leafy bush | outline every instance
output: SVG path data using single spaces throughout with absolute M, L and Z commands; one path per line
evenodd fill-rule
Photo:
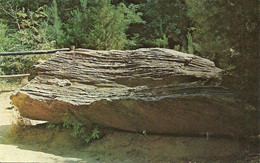
M 0 51 L 4 52 L 9 51 L 20 51 L 35 50 L 39 50 L 50 49 L 54 47 L 54 41 L 49 41 L 47 37 L 46 31 L 46 27 L 47 15 L 43 12 L 45 7 L 41 7 L 34 12 L 27 11 L 23 8 L 16 13 L 15 21 L 18 27 L 18 29 L 14 31 L 8 30 L 6 25 L 0 22 Z M 37 63 L 38 59 L 46 59 L 46 55 L 40 56 L 33 55 L 35 56 L 18 56 L 16 57 L 12 56 L 4 57 L 0 57 L 0 74 L 12 74 L 29 73 L 33 73 L 32 66 Z

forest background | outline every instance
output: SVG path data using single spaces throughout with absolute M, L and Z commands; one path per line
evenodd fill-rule
M 259 92 L 260 84 L 259 79 L 260 75 L 259 70 L 259 54 L 258 50 L 259 44 L 259 0 L 120 0 L 18 0 L 0 0 L 0 52 L 38 50 L 42 50 L 69 47 L 74 44 L 77 48 L 84 48 L 104 50 L 119 49 L 123 50 L 130 49 L 157 47 L 168 48 L 204 57 L 214 61 L 215 65 L 225 71 L 225 76 L 222 85 L 231 89 L 244 108 L 259 113 Z M 46 59 L 46 56 L 36 56 L 0 57 L 0 74 L 9 74 L 32 73 L 32 66 L 37 63 L 39 59 Z

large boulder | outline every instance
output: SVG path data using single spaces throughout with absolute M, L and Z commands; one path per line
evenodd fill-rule
M 39 75 L 25 86 L 15 95 L 11 97 L 13 102 L 19 109 L 22 116 L 32 119 L 51 121 L 57 123 L 63 123 L 65 113 L 70 113 L 77 119 L 86 124 L 95 123 L 104 126 L 129 131 L 163 134 L 204 134 L 229 135 L 239 135 L 248 133 L 248 124 L 251 124 L 250 116 L 236 104 L 232 94 L 226 88 L 219 86 L 221 82 L 222 70 L 216 67 L 213 62 L 197 56 L 183 53 L 168 49 L 154 48 L 149 49 L 142 49 L 122 51 L 115 50 L 111 51 L 100 51 L 83 49 L 67 52 L 58 52 L 45 62 L 36 66 Z

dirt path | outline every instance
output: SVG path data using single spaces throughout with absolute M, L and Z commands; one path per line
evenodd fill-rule
M 11 126 L 13 120 L 14 121 L 15 120 L 15 116 L 17 116 L 17 111 L 14 109 L 11 110 L 5 109 L 12 106 L 10 103 L 10 99 L 9 98 L 12 92 L 4 92 L 0 93 L 0 162 L 82 162 L 81 158 L 76 158 L 64 157 L 52 154 L 41 152 L 23 149 L 21 149 L 17 146 L 15 145 L 5 144 L 5 139 L 4 137 L 6 133 Z M 36 121 L 33 123 L 37 123 Z
M 9 98 L 11 94 L 11 92 L 7 92 L 9 93 L 0 93 L 0 143 L 4 142 L 4 136 L 8 130 L 11 126 L 12 122 L 14 119 L 15 112 L 16 111 L 12 110 L 5 109 L 12 106 L 10 103 L 10 99 Z

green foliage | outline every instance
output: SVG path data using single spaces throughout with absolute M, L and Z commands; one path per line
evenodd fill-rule
M 138 14 L 135 13 L 136 9 L 136 6 L 132 5 L 131 4 L 128 8 L 122 3 L 121 3 L 117 6 L 115 6 L 111 5 L 110 1 L 105 2 L 101 1 L 101 6 L 96 15 L 93 15 L 93 29 L 90 31 L 88 45 L 91 47 L 98 49 L 122 49 L 128 44 L 129 40 L 128 40 L 125 32 L 129 25 L 133 23 L 141 23 L 142 21 L 140 17 L 140 13 Z
M 52 129 L 56 127 L 56 125 L 52 123 L 49 123 L 46 127 L 46 129 Z
M 71 120 L 69 118 L 65 118 L 63 123 L 63 127 L 69 129 L 71 128 L 72 124 Z
M 180 51 L 181 48 L 179 44 L 174 46 L 174 50 L 179 51 Z
M 63 30 L 63 24 L 59 16 L 58 4 L 57 4 L 56 0 L 53 0 L 53 3 L 51 7 L 46 9 L 45 7 L 45 11 L 46 15 L 48 15 L 48 22 L 44 22 L 46 23 L 46 32 L 49 37 L 48 39 L 51 40 L 55 40 L 56 46 L 61 47 L 65 44 L 65 32 Z
M 39 50 L 49 49 L 53 47 L 54 46 L 54 42 L 53 41 L 49 41 L 48 38 L 46 31 L 46 26 L 47 16 L 44 12 L 44 7 L 39 7 L 35 12 L 31 11 L 26 12 L 24 8 L 17 12 L 18 20 L 19 24 L 18 29 L 19 27 L 17 39 L 21 43 L 19 49 L 28 50 L 38 49 Z
M 0 23 L 0 33 L 1 37 L 0 42 L 0 51 L 18 51 L 35 50 L 39 50 L 50 49 L 54 47 L 54 41 L 49 41 L 47 37 L 46 31 L 46 27 L 47 15 L 43 11 L 45 7 L 39 7 L 35 12 L 27 11 L 23 8 L 15 13 L 16 16 L 14 20 L 17 26 L 17 30 L 11 30 L 13 31 L 7 29 L 7 25 Z M 15 57 L 12 56 L 8 57 L 0 57 L 0 74 L 10 74 L 29 73 L 33 73 L 32 66 L 37 63 L 38 59 L 46 59 L 46 56 L 21 56 Z
M 12 48 L 12 47 L 15 42 L 15 40 L 7 36 L 7 31 L 8 31 L 7 27 L 8 29 L 7 25 L 4 24 L 0 22 L 0 50 L 1 52 L 6 51 L 8 51 L 6 50 Z
M 134 34 L 138 32 L 140 41 L 139 42 L 138 47 L 161 47 L 174 48 L 175 45 L 183 46 L 183 41 L 187 40 L 186 35 L 188 30 L 189 20 L 186 14 L 186 7 L 184 3 L 180 0 L 159 0 L 161 1 L 153 0 L 142 2 L 138 1 L 140 6 L 140 10 L 143 14 L 142 19 L 147 23 L 143 24 L 134 25 L 128 32 L 130 36 L 134 36 Z
M 15 33 L 11 35 L 9 30 L 8 31 L 8 27 L 7 25 L 0 22 L 0 52 L 4 52 L 9 50 L 13 51 L 17 50 L 19 42 L 19 40 L 17 40 L 18 37 L 16 33 Z M 0 63 L 1 64 L 3 64 L 3 62 Z
M 1 57 L 0 60 L 0 74 L 12 74 L 23 73 L 28 72 L 31 68 L 37 61 L 36 57 L 34 56 L 27 56 L 25 57 Z M 2 52 L 10 50 L 15 51 L 19 49 L 20 45 L 20 39 L 17 33 L 11 34 L 8 35 L 8 33 L 6 27 L 8 26 L 1 24 L 0 25 L 0 36 L 1 34 L 0 43 L 0 51 L 2 51 Z
M 179 51 L 181 51 L 185 53 L 193 54 L 196 52 L 194 51 L 199 52 L 200 50 L 200 45 L 196 43 L 193 42 L 193 38 L 190 32 L 189 31 L 186 35 L 187 39 L 187 42 L 186 40 L 184 41 L 183 42 L 181 47 L 179 44 L 174 46 L 174 48 L 172 49 Z
M 228 70 L 232 77 L 228 77 L 225 84 L 229 87 L 233 89 L 240 98 L 247 102 L 257 105 L 259 87 L 257 83 L 259 82 L 259 70 L 258 31 L 259 27 L 258 20 L 258 11 L 259 13 L 258 2 L 255 0 L 250 0 L 246 1 L 242 0 L 220 0 L 216 1 L 200 0 L 201 1 L 193 0 L 185 0 L 188 7 L 188 15 L 193 22 L 193 40 L 201 47 L 199 53 L 201 56 L 206 57 L 214 61 L 217 66 L 222 68 Z
M 64 128 L 71 129 L 72 131 L 71 136 L 75 138 L 79 138 L 83 139 L 86 143 L 88 143 L 92 140 L 99 139 L 99 133 L 100 133 L 97 126 L 91 126 L 89 127 L 83 126 L 83 124 L 77 120 L 76 119 L 72 114 L 66 113 L 64 117 L 64 121 L 63 126 Z
M 189 54 L 193 54 L 194 53 L 193 42 L 191 34 L 188 32 L 187 36 L 186 34 L 188 40 L 188 44 L 187 49 L 188 47 L 188 52 Z
M 95 49 L 124 49 L 126 46 L 134 44 L 135 40 L 127 38 L 126 30 L 128 29 L 131 24 L 138 23 L 143 23 L 140 12 L 137 12 L 138 6 L 132 4 L 128 6 L 120 2 L 118 5 L 112 5 L 110 0 L 95 0 L 97 1 L 79 0 L 74 1 L 66 0 L 67 1 L 54 0 L 50 8 L 45 10 L 45 12 L 48 16 L 48 21 L 44 24 L 46 24 L 46 29 L 48 36 L 48 40 L 55 40 L 58 47 L 68 47 L 72 45 L 76 45 L 76 47 L 88 48 Z
M 168 39 L 164 33 L 162 37 L 164 38 L 157 38 L 156 40 L 152 40 L 152 42 L 151 43 L 157 47 L 161 47 L 166 48 L 168 45 Z

